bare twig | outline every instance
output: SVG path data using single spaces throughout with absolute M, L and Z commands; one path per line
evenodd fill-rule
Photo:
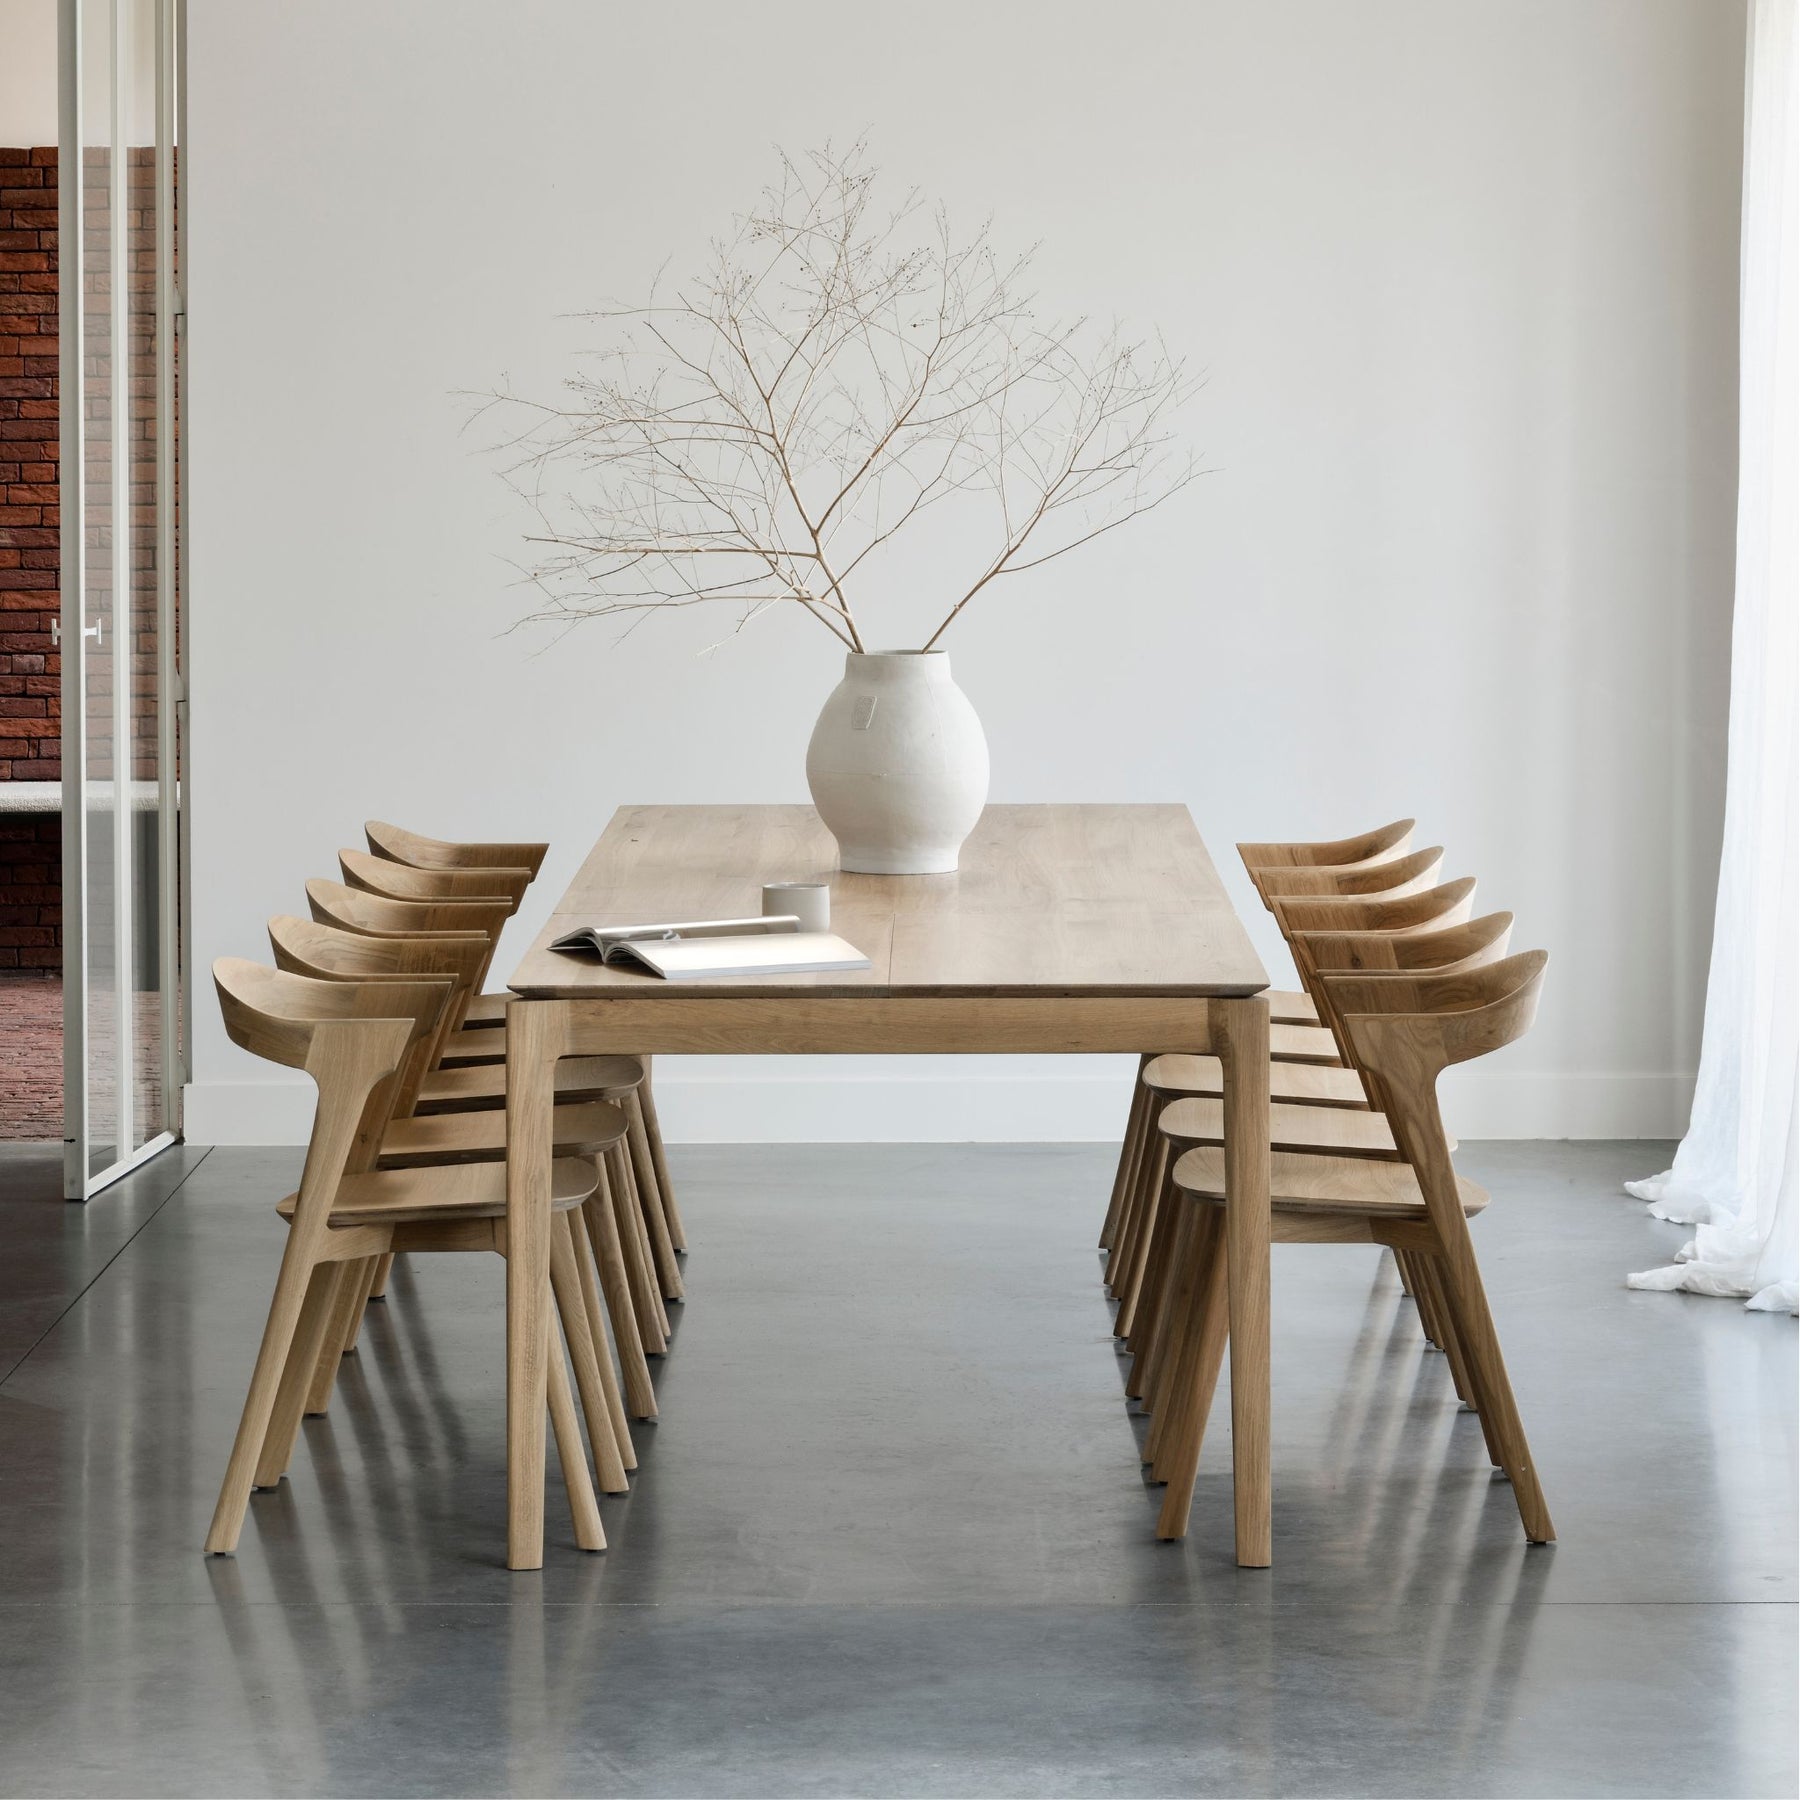
M 778 152 L 778 177 L 690 281 L 666 289 L 660 273 L 643 306 L 607 306 L 587 316 L 611 337 L 566 383 L 562 403 L 491 394 L 477 416 L 499 409 L 510 427 L 498 444 L 506 478 L 538 520 L 523 578 L 539 602 L 525 619 L 559 624 L 730 600 L 742 609 L 731 636 L 787 602 L 858 651 L 866 644 L 849 589 L 928 508 L 950 499 L 992 503 L 997 542 L 924 645 L 927 650 L 989 586 L 1085 546 L 1179 493 L 1197 471 L 1173 443 L 1168 421 L 1193 388 L 1182 363 L 1157 342 L 1133 342 L 1079 320 L 1039 323 L 1028 285 L 1031 255 L 1001 258 L 986 226 L 959 240 L 944 210 L 927 211 L 914 193 L 883 214 L 874 207 L 875 173 L 863 142 L 797 159 Z

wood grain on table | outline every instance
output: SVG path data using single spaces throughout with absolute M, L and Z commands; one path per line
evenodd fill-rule
M 1267 977 L 1186 808 L 1178 805 L 988 806 L 964 850 L 955 874 L 903 877 L 844 873 L 836 868 L 836 844 L 809 806 L 630 806 L 619 809 L 511 980 L 512 991 L 530 996 L 597 997 L 652 991 L 673 995 L 893 993 L 916 995 L 1088 993 L 1241 996 L 1266 988 Z M 869 970 L 674 983 L 547 948 L 552 939 L 580 926 L 754 916 L 764 882 L 816 880 L 832 886 L 832 929 L 871 959 Z

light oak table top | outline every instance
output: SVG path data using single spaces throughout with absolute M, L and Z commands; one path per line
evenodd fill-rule
M 1269 980 L 1187 810 L 1179 805 L 988 805 L 953 874 L 907 877 L 849 874 L 836 868 L 836 843 L 808 806 L 629 806 L 619 809 L 509 983 L 520 996 L 570 999 L 657 995 L 961 996 L 1070 994 L 1241 997 L 1265 989 Z M 869 970 L 675 983 L 547 948 L 552 939 L 582 925 L 751 916 L 759 911 L 764 882 L 826 881 L 832 889 L 832 929 L 871 959 Z

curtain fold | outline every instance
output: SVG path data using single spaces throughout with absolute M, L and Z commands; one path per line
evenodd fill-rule
M 1797 224 L 1800 220 L 1800 67 L 1796 52 L 1796 0 L 1753 0 L 1747 67 L 1740 314 L 1740 460 L 1726 810 L 1700 1066 L 1690 1127 L 1668 1172 L 1627 1186 L 1657 1217 L 1698 1227 L 1674 1264 L 1627 1277 L 1629 1286 L 1747 1297 L 1752 1309 L 1797 1311 L 1796 1182 L 1800 1172 L 1800 887 L 1797 881 L 1796 820 L 1800 805 L 1800 587 L 1796 517 L 1800 509 L 1800 286 L 1796 279 Z

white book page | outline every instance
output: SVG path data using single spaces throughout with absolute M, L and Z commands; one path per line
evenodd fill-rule
M 788 933 L 735 937 L 642 940 L 611 949 L 606 960 L 615 968 L 642 965 L 669 980 L 702 979 L 722 976 L 836 971 L 871 967 L 870 960 L 848 942 L 832 933 Z

